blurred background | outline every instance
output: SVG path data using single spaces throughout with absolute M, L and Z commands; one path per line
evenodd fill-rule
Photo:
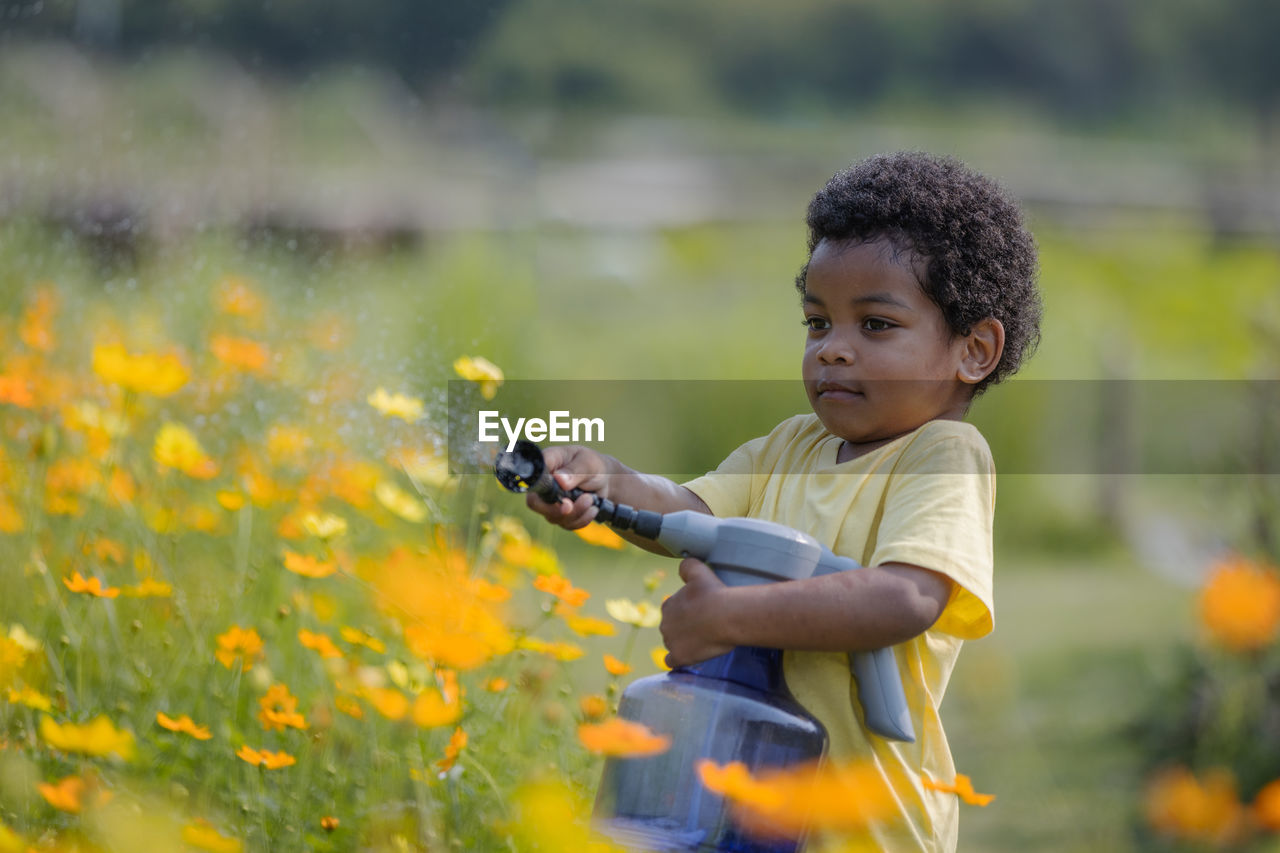
M 1000 799 L 963 815 L 961 850 L 1164 850 L 1142 809 L 1147 775 L 1165 760 L 1208 766 L 1253 749 L 1280 762 L 1280 731 L 1248 731 L 1222 759 L 1201 750 L 1205 705 L 1184 712 L 1193 660 L 1206 667 L 1195 596 L 1209 569 L 1227 550 L 1277 557 L 1277 367 L 1280 357 L 1280 6 L 1270 0 L 855 2 L 489 0 L 356 3 L 316 0 L 3 0 L 0 4 L 0 305 L 16 315 L 33 281 L 56 281 L 67 308 L 147 294 L 169 311 L 133 330 L 138 346 L 174 333 L 194 309 L 193 293 L 230 274 L 254 280 L 282 304 L 325 309 L 348 322 L 351 367 L 430 400 L 427 419 L 443 424 L 449 365 L 459 354 L 484 355 L 513 379 L 785 380 L 797 376 L 802 336 L 792 281 L 804 258 L 806 201 L 835 170 L 874 152 L 911 148 L 956 156 L 1005 185 L 1023 203 L 1040 246 L 1046 310 L 1041 347 L 1019 377 L 975 409 L 1001 466 L 996 634 L 965 649 L 944 710 L 959 768 Z M 691 471 L 712 468 L 737 442 L 684 441 L 690 432 L 730 435 L 744 414 L 687 400 L 652 402 L 650 436 Z M 1197 445 L 1220 431 L 1192 417 L 1206 387 L 1220 389 L 1232 426 L 1207 465 L 1129 465 L 1127 459 L 1168 430 Z M 645 569 L 648 558 L 581 552 L 570 565 L 587 577 Z M 1189 405 L 1176 419 L 1135 415 L 1136 388 L 1153 389 Z M 1084 463 L 1053 466 L 1055 435 L 1085 440 Z M 1243 775 L 1241 797 L 1253 796 L 1276 764 Z M 272 334 L 292 334 L 285 310 Z

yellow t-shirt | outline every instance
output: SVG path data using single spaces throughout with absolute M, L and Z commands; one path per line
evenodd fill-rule
M 836 464 L 841 439 L 826 431 L 814 413 L 788 418 L 769 434 L 740 446 L 713 472 L 685 484 L 719 517 L 747 516 L 771 520 L 807 532 L 837 553 L 869 566 L 898 561 L 945 574 L 955 582 L 952 596 L 937 623 L 922 635 L 893 647 L 916 734 L 915 743 L 894 742 L 869 732 L 863 724 L 847 653 L 787 651 L 784 655 L 785 680 L 797 700 L 824 723 L 830 736 L 829 759 L 872 761 L 897 799 L 900 815 L 871 829 L 882 850 L 954 851 L 957 845 L 958 811 L 956 795 L 924 790 L 920 776 L 950 783 L 956 772 L 938 710 L 963 640 L 981 637 L 993 629 L 992 546 L 995 476 L 989 448 L 976 427 L 959 421 L 935 420 L 863 456 Z

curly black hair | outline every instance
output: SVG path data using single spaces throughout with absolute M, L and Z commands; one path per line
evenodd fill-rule
M 1034 240 L 1024 225 L 1019 207 L 997 184 L 954 159 L 915 152 L 902 152 L 871 157 L 837 173 L 812 199 L 807 214 L 809 258 L 823 240 L 859 243 L 884 238 L 899 251 L 907 251 L 924 263 L 923 291 L 939 306 L 953 335 L 968 335 L 974 323 L 989 317 L 1000 320 L 1006 334 L 1003 354 L 995 369 L 973 388 L 975 394 L 1013 374 L 1038 343 L 1042 303 L 1036 284 L 1037 254 Z M 808 260 L 795 280 L 803 300 Z

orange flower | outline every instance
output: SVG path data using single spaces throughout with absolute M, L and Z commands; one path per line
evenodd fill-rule
M 574 607 L 579 607 L 590 597 L 590 593 L 585 590 L 575 588 L 567 578 L 559 575 L 538 575 L 533 582 L 533 586 L 540 591 L 546 592 Z
M 955 793 L 967 804 L 985 807 L 995 799 L 995 795 L 976 793 L 968 776 L 963 774 L 957 774 L 954 783 L 944 783 L 921 777 L 924 789 L 948 793 Z
M 245 630 L 234 624 L 227 632 L 216 637 L 218 648 L 214 656 L 230 670 L 238 659 L 245 671 L 250 670 L 255 660 L 262 656 L 263 642 L 255 629 Z
M 327 832 L 332 832 L 337 829 L 340 823 L 339 818 L 332 816 L 323 816 L 320 823 L 323 830 Z
M 664 735 L 657 735 L 642 724 L 615 717 L 603 723 L 581 725 L 578 730 L 578 739 L 592 753 L 615 757 L 634 757 L 654 755 L 664 752 L 670 747 L 671 738 Z
M 586 653 L 582 648 L 573 644 L 564 642 L 550 642 L 532 637 L 525 637 L 517 640 L 516 647 L 544 654 L 563 662 L 569 662 L 580 658 Z
M 273 730 L 282 731 L 286 728 L 308 729 L 304 716 L 297 712 L 298 700 L 291 693 L 286 685 L 277 683 L 271 686 L 259 701 L 260 707 L 259 719 L 265 730 Z
M 120 344 L 94 346 L 92 364 L 94 372 L 103 379 L 131 391 L 159 396 L 168 396 L 179 390 L 187 383 L 189 376 L 187 369 L 175 355 L 131 354 Z
M 270 360 L 270 354 L 264 345 L 253 340 L 222 335 L 214 335 L 210 342 L 210 350 L 217 359 L 230 367 L 247 372 L 259 374 L 264 373 Z
M 355 719 L 364 719 L 364 710 L 356 700 L 349 696 L 340 695 L 334 698 L 334 706 L 340 711 Z
M 1237 556 L 1219 562 L 1213 569 L 1200 596 L 1200 612 L 1202 623 L 1214 640 L 1235 652 L 1247 652 L 1265 647 L 1274 640 L 1280 627 L 1280 577 L 1273 569 Z
M 170 731 L 184 733 L 198 740 L 209 740 L 212 736 L 208 727 L 196 725 L 190 716 L 184 715 L 176 719 L 170 717 L 162 712 L 158 712 L 156 716 L 157 723 L 163 728 Z
M 32 408 L 35 404 L 35 399 L 29 381 L 24 377 L 16 375 L 0 374 L 0 403 L 5 403 L 23 408 Z
M 460 753 L 466 746 L 468 742 L 468 736 L 462 728 L 458 727 L 454 731 L 449 742 L 446 746 L 444 758 L 436 762 L 436 766 L 441 772 L 445 772 L 453 767 Z
M 256 750 L 244 745 L 236 752 L 236 756 L 253 765 L 263 767 L 269 770 L 278 769 L 296 764 L 296 758 L 282 751 L 274 752 L 266 750 Z
M 55 346 L 55 340 L 51 326 L 58 307 L 58 297 L 52 285 L 46 282 L 39 287 L 25 310 L 20 323 L 19 332 L 20 339 L 30 349 L 42 352 L 52 351 Z
M 750 834 L 773 837 L 798 837 L 806 828 L 844 833 L 858 832 L 893 813 L 896 805 L 894 796 L 873 765 L 865 762 L 809 764 L 778 770 L 764 771 L 756 778 L 740 761 L 721 767 L 705 760 L 697 764 L 701 781 L 709 790 L 719 793 L 731 802 L 734 820 Z
M 121 589 L 113 587 L 103 587 L 101 580 L 97 576 L 85 579 L 78 570 L 71 578 L 63 578 L 64 585 L 73 592 L 86 594 L 101 598 L 114 599 L 120 595 Z
M 146 577 L 139 584 L 124 588 L 124 594 L 129 597 L 141 598 L 156 597 L 168 597 L 172 595 L 172 588 L 170 584 L 158 581 L 150 577 Z
M 1255 798 L 1252 807 L 1253 816 L 1256 822 L 1264 828 L 1273 832 L 1280 832 L 1280 778 L 1265 785 Z
M 1173 767 L 1158 773 L 1148 784 L 1144 799 L 1144 813 L 1148 824 L 1158 832 L 1184 840 L 1214 842 L 1229 838 L 1237 829 L 1244 811 L 1237 798 L 1235 782 L 1230 770 L 1212 769 L 1199 778 L 1185 767 Z
M 302 646 L 317 652 L 324 659 L 343 658 L 343 653 L 333 642 L 330 637 L 322 633 L 312 632 L 306 629 L 300 629 L 297 636 Z
M 590 720 L 600 718 L 606 715 L 609 709 L 607 700 L 603 697 L 598 695 L 588 695 L 580 698 L 579 703 L 580 710 L 585 718 Z
M 617 676 L 625 675 L 632 671 L 632 667 L 619 659 L 609 654 L 604 654 L 603 659 L 605 668 L 610 675 Z
M 284 567 L 289 571 L 307 578 L 318 579 L 328 577 L 336 571 L 336 564 L 332 562 L 322 562 L 311 556 L 298 554 L 287 549 L 284 553 Z
M 617 632 L 613 623 L 594 617 L 565 614 L 564 619 L 566 624 L 577 636 L 613 636 Z
M 364 646 L 375 652 L 380 654 L 385 652 L 386 648 L 384 643 L 366 632 L 349 626 L 342 626 L 339 631 L 343 640 L 351 644 Z
M 483 686 L 485 690 L 496 693 L 505 690 L 509 685 L 508 679 L 494 676 L 486 680 Z
M 50 805 L 59 810 L 73 814 L 79 814 L 83 808 L 82 799 L 86 786 L 85 780 L 78 776 L 67 776 L 55 784 L 41 783 L 37 786 L 40 794 Z

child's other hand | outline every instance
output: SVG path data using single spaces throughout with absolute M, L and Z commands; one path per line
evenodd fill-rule
M 734 644 L 725 642 L 721 633 L 719 620 L 725 609 L 725 600 L 730 588 L 720 581 L 706 563 L 691 557 L 680 562 L 679 573 L 686 585 L 663 602 L 660 629 L 668 654 L 665 661 L 670 668 L 692 664 L 732 651 Z
M 606 458 L 598 452 L 583 446 L 566 445 L 546 447 L 543 452 L 544 463 L 562 489 L 569 491 L 577 487 L 586 492 L 574 501 L 563 499 L 557 504 L 547 503 L 532 492 L 528 493 L 526 499 L 527 506 L 553 523 L 570 530 L 584 527 L 593 520 L 597 512 L 592 497 L 593 493 L 605 497 L 608 467 Z

